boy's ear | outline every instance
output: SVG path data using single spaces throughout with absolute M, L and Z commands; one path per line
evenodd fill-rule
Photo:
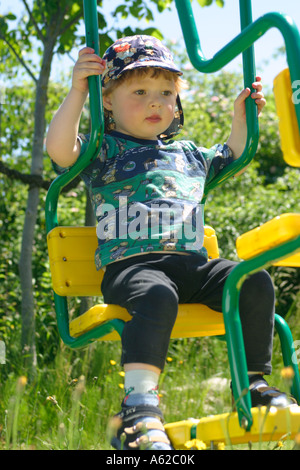
M 103 106 L 108 110 L 112 110 L 112 104 L 110 95 L 104 95 L 103 98 Z

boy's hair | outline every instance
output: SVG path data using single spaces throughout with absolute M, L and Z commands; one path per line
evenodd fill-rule
M 102 92 L 104 96 L 109 94 L 119 86 L 127 80 L 133 80 L 139 77 L 145 77 L 149 75 L 152 78 L 159 78 L 157 77 L 162 76 L 167 80 L 173 81 L 174 83 L 177 94 L 183 89 L 187 88 L 185 81 L 177 74 L 173 72 L 164 69 L 153 67 L 144 67 L 142 68 L 138 68 L 126 71 L 116 80 L 110 80 L 107 85 L 102 87 Z

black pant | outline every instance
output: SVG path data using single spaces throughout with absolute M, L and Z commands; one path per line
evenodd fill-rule
M 105 303 L 116 304 L 126 308 L 133 318 L 126 323 L 122 336 L 122 364 L 137 362 L 150 364 L 163 370 L 168 349 L 171 332 L 176 319 L 179 303 L 197 303 L 204 304 L 216 311 L 222 312 L 222 295 L 226 278 L 237 263 L 223 259 L 217 259 L 207 262 L 204 257 L 197 254 L 157 254 L 153 253 L 137 256 L 107 265 L 102 284 L 102 290 Z M 248 277 L 241 288 L 239 305 L 247 362 L 249 371 L 260 371 L 266 374 L 271 374 L 271 365 L 274 319 L 274 288 L 269 274 L 264 270 Z

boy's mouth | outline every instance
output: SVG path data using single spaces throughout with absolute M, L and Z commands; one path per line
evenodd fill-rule
M 152 115 L 148 117 L 145 119 L 149 122 L 153 123 L 157 123 L 161 121 L 161 117 L 158 115 Z

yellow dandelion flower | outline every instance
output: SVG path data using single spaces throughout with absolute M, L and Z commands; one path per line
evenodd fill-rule
M 122 377 L 125 377 L 125 372 L 123 371 L 121 371 L 117 373 Z
M 124 389 L 124 384 L 120 383 L 118 384 L 119 388 Z
M 18 391 L 24 390 L 22 389 L 25 387 L 27 383 L 27 377 L 25 376 L 20 376 L 18 379 L 17 383 L 17 387 Z
M 116 361 L 111 359 L 109 362 L 110 362 L 110 364 L 114 366 L 115 364 L 116 366 Z
M 72 379 L 70 383 L 70 386 L 76 385 L 78 381 L 78 379 L 76 378 L 74 379 Z
M 206 450 L 206 444 L 202 441 L 197 439 L 193 439 L 189 441 L 187 441 L 184 445 L 184 447 L 189 450 L 191 449 L 202 450 Z
M 290 366 L 286 367 L 284 367 L 281 371 L 281 377 L 286 380 L 288 380 L 293 379 L 295 374 L 293 368 Z
M 173 358 L 169 357 L 166 358 L 167 362 L 172 362 L 173 360 Z

